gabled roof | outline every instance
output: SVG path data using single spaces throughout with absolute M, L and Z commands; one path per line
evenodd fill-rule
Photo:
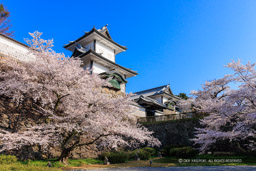
M 146 108 L 159 109 L 166 109 L 167 107 L 163 104 L 159 103 L 158 101 L 148 97 L 146 97 L 142 95 L 140 95 L 138 99 L 134 100 L 136 102 L 140 105 Z
M 150 96 L 165 93 L 163 92 L 169 91 L 170 94 L 173 95 L 172 91 L 170 89 L 169 83 L 168 85 L 165 85 L 149 89 L 133 93 L 139 95 Z
M 143 95 L 145 97 L 150 97 L 162 94 L 167 96 L 169 97 L 173 97 L 178 99 L 179 98 L 174 95 L 173 94 L 170 88 L 170 85 L 168 84 L 166 85 L 165 85 L 157 87 L 150 89 L 145 90 L 133 93 L 134 94 L 136 94 L 130 98 L 135 99 L 136 99 L 140 97 L 140 95 Z
M 104 26 L 100 29 L 97 30 L 102 33 L 102 34 L 106 36 L 110 39 L 112 40 L 112 39 L 107 28 L 108 24 Z
M 95 28 L 94 27 L 91 31 L 87 32 L 82 36 L 76 40 L 71 42 L 63 47 L 66 48 L 67 48 L 73 45 L 77 42 L 78 42 L 83 39 L 84 39 L 90 35 L 94 33 L 95 33 L 104 39 L 105 39 L 117 46 L 123 50 L 127 50 L 127 48 L 113 41 L 109 34 L 108 30 L 103 28 L 98 30 Z
M 81 55 L 86 52 L 86 49 L 85 49 L 81 47 L 79 48 L 80 47 L 75 47 L 75 49 L 71 56 L 72 57 L 76 57 L 80 55 Z

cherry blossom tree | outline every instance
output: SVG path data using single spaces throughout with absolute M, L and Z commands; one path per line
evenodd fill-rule
M 0 147 L 0 152 L 15 149 L 19 149 L 25 145 L 39 145 L 47 149 L 50 145 L 55 146 L 60 146 L 62 151 L 59 160 L 64 161 L 72 151 L 78 147 L 96 144 L 109 148 L 116 148 L 124 145 L 135 147 L 140 144 L 155 145 L 160 145 L 160 142 L 152 136 L 152 132 L 142 126 L 137 124 L 135 119 L 131 114 L 133 109 L 128 95 L 118 96 L 114 98 L 111 94 L 106 92 L 104 87 L 111 86 L 106 80 L 102 80 L 98 75 L 92 74 L 81 67 L 82 61 L 77 58 L 68 58 L 63 54 L 57 53 L 50 48 L 53 46 L 53 40 L 44 40 L 40 38 L 42 33 L 36 32 L 29 34 L 34 38 L 31 40 L 26 40 L 33 50 L 27 55 L 36 57 L 27 62 L 18 61 L 14 59 L 6 59 L 3 63 L 8 69 L 2 70 L 0 74 L 0 95 L 11 98 L 16 105 L 20 105 L 24 100 L 29 99 L 36 107 L 37 111 L 45 121 L 29 127 L 24 131 L 16 131 L 0 128 L 0 139 L 3 143 Z
M 179 103 L 182 108 L 186 110 L 193 110 L 206 116 L 200 120 L 202 128 L 197 128 L 196 133 L 196 137 L 193 139 L 196 144 L 200 145 L 200 151 L 202 152 L 213 151 L 221 147 L 221 145 L 226 144 L 223 148 L 237 150 L 237 152 L 241 152 L 256 151 L 256 142 L 255 144 L 256 136 L 256 77 L 255 64 L 248 63 L 244 66 L 240 61 L 236 62 L 233 61 L 226 66 L 233 70 L 233 74 L 224 76 L 223 78 L 207 82 L 203 85 L 202 90 L 196 91 L 192 91 L 191 94 L 195 97 L 185 101 L 184 99 Z

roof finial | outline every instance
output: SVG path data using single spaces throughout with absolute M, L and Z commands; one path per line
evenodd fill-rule
M 108 24 L 107 24 L 100 29 L 101 30 L 103 31 L 107 29 Z

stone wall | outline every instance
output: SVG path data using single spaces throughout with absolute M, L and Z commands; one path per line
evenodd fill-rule
M 40 115 L 35 109 L 35 105 L 28 100 L 19 106 L 15 106 L 8 98 L 0 97 L 0 127 L 3 129 L 17 131 L 21 131 L 28 127 L 45 122 L 45 118 Z M 183 120 L 173 121 L 162 123 L 154 123 L 145 125 L 148 129 L 154 131 L 154 136 L 162 142 L 162 146 L 173 145 L 191 145 L 192 143 L 189 139 L 193 138 L 194 134 L 193 132 L 195 127 L 198 127 L 199 123 L 198 120 Z M 27 147 L 21 150 L 17 151 L 9 152 L 17 155 L 20 159 L 24 159 L 31 158 L 29 159 L 50 158 L 54 158 L 60 156 L 60 151 L 58 147 L 50 147 L 49 151 L 52 152 L 47 154 L 42 153 L 40 147 L 36 146 L 34 147 Z M 96 157 L 100 152 L 95 145 L 91 145 L 93 146 L 79 148 L 72 152 L 70 158 L 77 158 Z M 114 95 L 118 95 L 118 92 L 110 91 Z
M 199 120 L 197 119 L 187 119 L 185 120 L 180 120 L 165 122 L 159 123 L 155 122 L 157 123 L 144 124 L 144 126 L 148 128 L 149 130 L 154 131 L 154 137 L 158 138 L 161 142 L 162 143 L 162 147 L 173 145 L 178 145 L 191 146 L 193 143 L 190 139 L 194 137 L 194 133 L 195 127 L 199 127 Z
M 6 130 L 17 132 L 18 131 L 22 131 L 29 127 L 45 122 L 46 118 L 44 117 L 35 110 L 36 106 L 29 100 L 24 101 L 21 105 L 17 106 L 13 103 L 8 98 L 0 96 L 0 128 Z M 7 154 L 12 154 L 16 155 L 19 159 L 23 160 L 30 159 L 36 159 L 55 158 L 59 157 L 61 152 L 59 147 L 49 147 L 49 150 L 43 152 L 39 146 L 31 146 L 25 147 L 19 150 L 7 151 L 3 152 Z M 89 146 L 79 148 L 74 150 L 70 155 L 71 158 L 78 158 L 97 157 L 100 152 L 94 144 Z M 1 145 L 1 139 L 0 141 L 0 147 Z

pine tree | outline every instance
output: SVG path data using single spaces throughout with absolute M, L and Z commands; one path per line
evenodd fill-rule
M 13 36 L 13 31 L 10 31 L 10 27 L 11 27 L 9 18 L 10 16 L 9 10 L 8 12 L 7 9 L 2 5 L 4 4 L 0 4 L 0 33 L 8 36 Z

